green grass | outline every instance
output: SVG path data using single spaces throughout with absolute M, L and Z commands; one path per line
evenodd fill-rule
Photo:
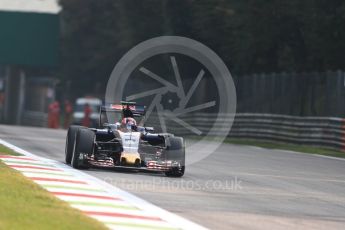
M 313 154 L 317 154 L 336 157 L 345 158 L 345 152 L 340 151 L 333 149 L 323 147 L 309 146 L 305 145 L 289 144 L 280 142 L 262 141 L 261 140 L 245 139 L 227 138 L 223 141 L 226 143 L 234 144 L 239 145 L 244 145 L 255 146 L 264 148 L 269 149 L 275 149 L 286 150 L 304 153 Z M 194 136 L 190 138 L 193 139 L 201 139 L 199 138 Z
M 0 155 L 15 155 L 17 156 L 22 155 L 2 145 L 0 145 Z
M 16 171 L 8 167 L 0 161 L 0 229 L 12 230 L 21 229 L 31 230 L 42 229 L 69 229 L 98 230 L 107 229 L 104 225 L 97 221 L 88 217 L 77 210 L 71 207 L 66 203 L 58 199 L 39 186 Z M 14 152 L 0 145 L 0 152 L 3 154 L 15 154 Z

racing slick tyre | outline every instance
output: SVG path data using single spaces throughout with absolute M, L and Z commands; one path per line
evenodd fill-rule
M 78 129 L 76 135 L 74 143 L 73 152 L 71 162 L 72 167 L 78 169 L 85 169 L 89 168 L 89 164 L 85 158 L 86 155 L 90 155 L 93 153 L 94 149 L 95 133 L 92 131 L 86 128 L 81 128 L 83 129 Z
M 179 164 L 179 165 L 175 167 L 172 167 L 169 171 L 165 172 L 165 175 L 169 177 L 181 177 L 184 175 L 185 169 L 185 148 L 184 141 L 182 137 L 168 137 L 170 138 L 166 141 L 169 143 L 167 147 L 166 154 L 166 159 L 169 160 L 180 163 Z
M 85 128 L 86 127 L 75 125 L 71 125 L 68 130 L 66 139 L 65 150 L 65 161 L 67 164 L 71 164 L 72 154 L 73 154 L 73 150 L 76 134 L 79 129 Z

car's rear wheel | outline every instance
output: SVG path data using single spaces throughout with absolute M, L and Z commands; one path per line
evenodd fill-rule
M 88 129 L 79 129 L 76 134 L 76 136 L 74 144 L 72 157 L 71 162 L 72 167 L 78 169 L 85 169 L 89 168 L 89 165 L 86 158 L 85 157 L 89 155 L 92 155 L 94 150 L 95 134 L 94 132 Z
M 168 145 L 166 151 L 166 160 L 172 161 L 173 162 L 178 163 L 178 165 L 171 168 L 169 171 L 165 172 L 165 175 L 169 177 L 181 177 L 184 175 L 185 169 L 185 146 L 183 138 L 179 137 L 169 137 L 168 141 L 167 139 Z
M 71 125 L 68 130 L 66 138 L 65 151 L 65 161 L 67 164 L 71 164 L 72 157 L 74 144 L 77 131 L 80 129 L 84 128 L 86 127 L 75 125 Z

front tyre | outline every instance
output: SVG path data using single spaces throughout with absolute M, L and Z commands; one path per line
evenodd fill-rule
M 71 164 L 72 157 L 74 145 L 76 134 L 79 129 L 85 128 L 86 127 L 75 125 L 71 125 L 68 130 L 66 138 L 65 151 L 65 160 L 66 164 Z
M 95 137 L 95 133 L 92 131 L 88 129 L 79 129 L 76 134 L 76 136 L 74 144 L 72 157 L 71 162 L 72 167 L 78 169 L 86 169 L 90 167 L 86 158 L 88 155 L 92 155 L 94 150 Z
M 165 172 L 165 175 L 168 177 L 182 177 L 184 174 L 185 170 L 185 166 L 180 166 L 182 167 L 175 167 L 173 168 L 169 171 Z
M 166 160 L 168 160 L 173 162 L 177 165 L 172 167 L 169 171 L 165 172 L 165 175 L 169 177 L 181 177 L 184 175 L 185 169 L 185 146 L 184 141 L 182 137 L 168 137 L 167 142 L 166 156 Z

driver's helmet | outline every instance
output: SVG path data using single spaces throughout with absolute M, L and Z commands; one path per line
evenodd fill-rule
M 130 117 L 125 117 L 127 118 L 123 118 L 121 124 L 123 127 L 135 127 L 136 125 L 136 121 L 135 119 Z

